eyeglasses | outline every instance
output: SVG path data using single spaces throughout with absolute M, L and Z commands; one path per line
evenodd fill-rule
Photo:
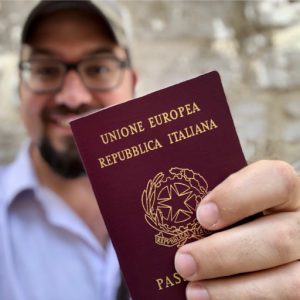
M 117 87 L 122 81 L 125 68 L 129 67 L 129 63 L 128 59 L 122 60 L 113 55 L 99 55 L 84 59 L 77 63 L 64 63 L 60 61 L 52 59 L 32 59 L 28 61 L 24 61 L 20 62 L 19 67 L 21 75 L 21 78 L 33 92 L 38 93 L 57 92 L 62 88 L 65 77 L 68 71 L 73 69 L 77 71 L 83 83 L 88 89 L 98 91 L 108 91 Z

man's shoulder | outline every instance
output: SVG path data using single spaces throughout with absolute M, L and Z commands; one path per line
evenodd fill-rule
M 13 163 L 6 163 L 8 164 L 4 164 L 0 165 L 0 179 L 2 179 L 8 171 L 12 164 Z
M 6 192 L 10 190 L 20 182 L 20 179 L 23 175 L 24 170 L 21 165 L 21 168 L 17 168 L 16 161 L 17 160 L 13 160 L 13 161 L 8 163 L 0 164 L 0 199 L 5 198 L 7 193 Z
M 6 184 L 5 183 L 5 179 L 7 176 L 9 168 L 10 170 L 11 162 L 10 164 L 6 164 L 0 165 L 0 199 L 3 197 L 1 196 L 5 193 L 3 193 L 5 189 Z
M 2 180 L 2 178 L 4 178 L 6 173 L 10 166 L 10 164 L 4 164 L 0 165 L 0 184 Z
M 0 199 L 12 200 L 12 197 L 26 189 L 31 189 L 37 185 L 37 181 L 29 153 L 29 145 L 25 144 L 19 151 L 14 160 L 6 164 L 0 164 Z
M 28 151 L 28 145 L 24 144 L 19 150 L 13 160 L 5 163 L 0 163 L 0 184 L 7 181 L 17 181 L 19 178 L 27 175 L 27 169 L 29 168 L 30 164 L 31 163 L 28 163 L 29 158 Z

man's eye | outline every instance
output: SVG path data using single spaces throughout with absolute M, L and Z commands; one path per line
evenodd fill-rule
M 37 75 L 44 76 L 55 76 L 59 74 L 59 72 L 58 68 L 50 67 L 38 67 L 34 69 L 34 73 Z
M 110 68 L 108 66 L 100 65 L 93 65 L 85 68 L 85 73 L 88 75 L 92 76 L 99 75 L 103 75 L 109 72 L 110 72 Z

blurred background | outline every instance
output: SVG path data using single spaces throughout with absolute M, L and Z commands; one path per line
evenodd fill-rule
M 132 31 L 132 48 L 134 64 L 139 73 L 140 80 L 138 86 L 137 97 L 153 91 L 189 79 L 212 70 L 218 70 L 221 76 L 226 94 L 245 155 L 249 162 L 259 159 L 282 159 L 294 164 L 300 172 L 300 2 L 291 0 L 241 1 L 168 1 L 119 1 L 131 17 Z M 24 141 L 25 133 L 18 116 L 17 65 L 21 27 L 25 17 L 36 1 L 2 1 L 0 3 L 0 163 L 5 163 L 12 160 L 20 144 Z

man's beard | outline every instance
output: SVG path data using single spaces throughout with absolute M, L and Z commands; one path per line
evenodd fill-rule
M 66 142 L 67 144 L 66 150 L 63 152 L 59 152 L 51 145 L 50 141 L 47 136 L 44 136 L 39 146 L 40 153 L 43 158 L 55 173 L 65 178 L 77 178 L 86 174 L 74 142 L 73 138 L 70 137 Z
M 45 129 L 43 133 L 43 137 L 39 143 L 39 148 L 41 156 L 52 169 L 56 173 L 61 176 L 65 178 L 75 178 L 86 175 L 86 173 L 81 161 L 80 157 L 75 144 L 73 137 L 71 136 L 65 138 L 65 151 L 57 151 L 53 146 L 47 134 Z M 86 105 L 82 105 L 74 109 L 72 109 L 65 105 L 61 104 L 51 108 L 46 108 L 42 113 L 42 118 L 45 123 L 46 124 L 53 121 L 52 115 L 57 115 L 66 116 L 70 115 L 77 116 L 81 116 L 99 108 Z

